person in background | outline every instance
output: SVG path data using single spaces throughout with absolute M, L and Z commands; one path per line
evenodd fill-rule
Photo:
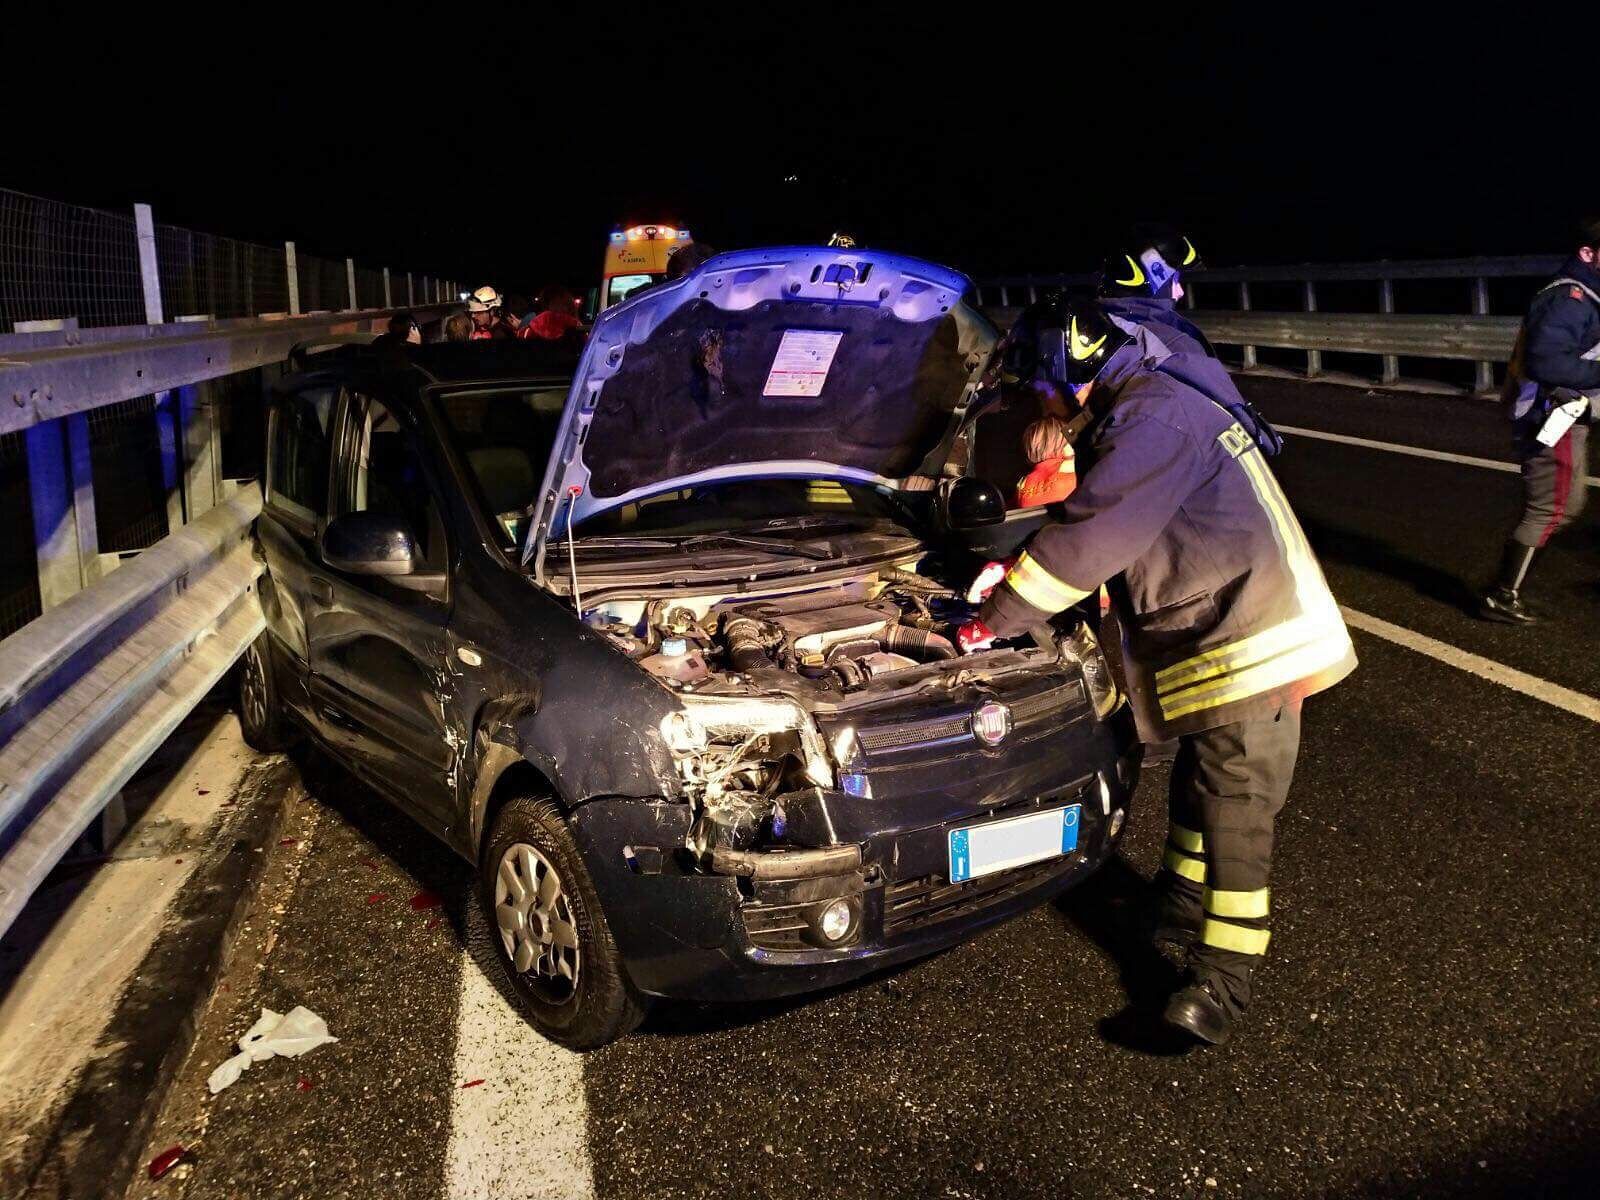
M 1515 448 L 1521 463 L 1524 499 L 1521 517 L 1504 544 L 1498 576 L 1480 598 L 1478 613 L 1485 619 L 1526 626 L 1538 620 L 1522 602 L 1521 591 L 1533 562 L 1550 538 L 1579 514 L 1586 500 L 1588 467 L 1587 437 L 1600 396 L 1600 218 L 1599 214 L 1580 224 L 1575 252 L 1532 300 L 1513 354 L 1503 395 L 1512 419 Z
M 422 341 L 421 329 L 410 310 L 401 310 L 392 315 L 388 322 L 386 332 L 374 340 L 373 346 L 421 345 Z
M 559 341 L 565 337 L 577 335 L 582 323 L 577 314 L 578 301 L 567 288 L 552 284 L 541 288 L 537 297 L 538 313 L 519 331 L 519 337 L 526 340 Z
M 669 256 L 664 274 L 666 282 L 671 282 L 690 273 L 715 255 L 716 251 L 708 245 L 697 243 L 692 243 L 676 250 Z
M 472 327 L 469 339 L 474 341 L 507 339 L 515 337 L 515 331 L 503 316 L 503 301 L 496 289 L 487 284 L 473 291 L 468 300 L 468 312 Z
M 467 342 L 471 340 L 474 326 L 470 317 L 463 313 L 458 313 L 449 317 L 444 323 L 444 340 L 448 342 Z
M 1045 416 L 1029 426 L 1024 435 L 1024 448 L 1028 458 L 1036 466 L 1017 484 L 1017 506 L 1024 508 L 1063 502 L 1076 488 L 1075 457 L 1069 438 L 1067 422 L 1056 416 Z

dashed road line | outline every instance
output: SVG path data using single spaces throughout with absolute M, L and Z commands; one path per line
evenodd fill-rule
M 1521 469 L 1518 463 L 1457 454 L 1418 447 L 1286 425 L 1274 425 L 1276 429 L 1283 433 L 1360 447 L 1517 474 Z M 1600 487 L 1600 477 L 1588 475 L 1585 482 L 1591 487 Z
M 1600 698 L 1566 688 L 1457 647 L 1364 613 L 1340 606 L 1346 621 L 1351 626 L 1538 700 L 1600 724 Z
M 587 1120 L 581 1056 L 547 1040 L 511 1007 L 470 954 L 463 951 L 456 1035 L 455 1079 L 445 1174 L 445 1195 L 452 1200 L 593 1200 L 595 1192 L 587 1145 Z

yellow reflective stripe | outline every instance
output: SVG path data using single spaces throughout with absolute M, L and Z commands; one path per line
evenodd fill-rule
M 1201 833 L 1186 828 L 1175 823 L 1169 823 L 1168 840 L 1179 849 L 1198 855 L 1204 853 L 1204 839 Z
M 1124 286 L 1136 287 L 1144 284 L 1147 280 L 1139 264 L 1129 255 L 1124 255 L 1133 273 L 1132 277 L 1127 279 L 1115 279 L 1115 283 Z
M 1088 595 L 1089 591 L 1075 588 L 1052 575 L 1025 552 L 1007 574 L 1006 581 L 1021 598 L 1034 607 L 1053 614 L 1071 606 Z
M 1186 254 L 1180 265 L 1185 266 L 1191 265 L 1198 257 L 1197 252 L 1190 239 L 1185 235 L 1184 242 L 1186 249 Z
M 1269 888 L 1263 888 L 1250 891 L 1219 890 L 1207 888 L 1203 896 L 1203 907 L 1207 913 L 1219 917 L 1250 918 L 1265 918 L 1269 911 Z
M 1261 955 L 1265 953 L 1270 939 L 1270 931 L 1255 929 L 1207 918 L 1202 927 L 1201 940 L 1206 945 L 1247 955 Z
M 1337 638 L 1330 635 L 1259 666 L 1159 699 L 1163 719 L 1170 721 L 1191 713 L 1250 698 L 1285 684 L 1312 677 L 1333 666 L 1351 650 L 1348 634 Z
M 1193 882 L 1204 883 L 1206 869 L 1205 863 L 1201 860 L 1188 857 L 1172 849 L 1168 849 L 1163 858 L 1163 865 L 1178 875 Z
M 1170 693 L 1178 688 L 1242 668 L 1315 638 L 1318 632 L 1308 617 L 1300 616 L 1236 642 L 1218 647 L 1164 669 L 1155 675 L 1158 692 Z
M 842 485 L 833 481 L 808 481 L 806 489 L 806 502 L 817 504 L 852 504 L 851 498 Z

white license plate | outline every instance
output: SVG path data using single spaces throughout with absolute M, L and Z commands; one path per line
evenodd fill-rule
M 1044 811 L 981 825 L 953 829 L 948 833 L 949 879 L 954 884 L 1072 852 L 1077 846 L 1082 805 L 1073 805 L 1063 808 Z

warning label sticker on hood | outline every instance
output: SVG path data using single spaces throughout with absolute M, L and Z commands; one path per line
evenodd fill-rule
M 763 390 L 762 396 L 815 397 L 821 394 L 839 344 L 843 336 L 843 332 L 789 329 L 784 331 Z

